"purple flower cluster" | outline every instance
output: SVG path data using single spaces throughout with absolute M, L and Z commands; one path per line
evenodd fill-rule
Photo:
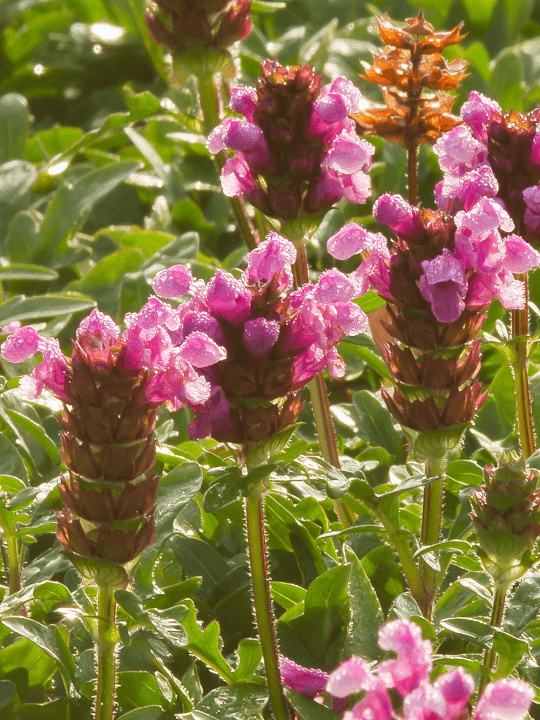
M 463 193 L 464 204 L 454 217 L 425 213 L 410 205 L 399 195 L 383 195 L 374 204 L 374 215 L 379 222 L 389 226 L 410 249 L 424 235 L 428 224 L 432 227 L 446 225 L 445 246 L 439 247 L 434 244 L 428 257 L 415 259 L 418 291 L 430 307 L 435 318 L 442 323 L 455 322 L 466 308 L 475 309 L 489 304 L 494 298 L 498 298 L 506 309 L 521 309 L 524 305 L 525 299 L 523 283 L 515 278 L 513 274 L 526 272 L 540 264 L 540 254 L 518 235 L 510 234 L 515 224 L 497 199 L 485 196 L 477 196 L 478 186 L 469 185 L 470 191 L 475 193 L 475 202 L 468 202 L 469 194 Z M 328 241 L 328 250 L 335 258 L 342 259 L 363 252 L 367 257 L 355 273 L 365 289 L 370 285 L 383 297 L 391 302 L 396 300 L 396 283 L 392 281 L 392 274 L 396 275 L 397 265 L 395 256 L 389 252 L 382 235 L 368 232 L 351 222 Z M 444 137 L 457 136 L 462 128 L 458 128 Z
M 356 135 L 354 122 L 348 117 L 351 112 L 357 112 L 366 103 L 359 90 L 346 78 L 340 77 L 319 89 L 320 80 L 309 67 L 283 68 L 270 61 L 262 65 L 264 77 L 258 89 L 240 85 L 232 90 L 231 108 L 244 118 L 228 118 L 209 135 L 208 150 L 214 154 L 230 148 L 237 153 L 227 160 L 221 174 L 222 191 L 228 196 L 245 195 L 253 205 L 269 216 L 286 219 L 322 211 L 344 196 L 353 203 L 364 203 L 371 193 L 370 179 L 367 174 L 375 147 Z
M 204 373 L 211 388 L 209 398 L 195 406 L 196 419 L 190 424 L 190 434 L 197 439 L 211 434 L 215 439 L 241 443 L 262 440 L 294 421 L 301 407 L 295 394 L 326 366 L 333 377 L 342 377 L 345 366 L 335 347 L 344 334 L 358 334 L 367 328 L 367 316 L 351 301 L 358 293 L 357 282 L 337 270 L 325 271 L 316 285 L 306 285 L 294 292 L 290 266 L 297 258 L 294 244 L 274 233 L 247 255 L 248 265 L 241 278 L 220 269 L 209 282 L 193 281 L 187 268 L 176 266 L 163 271 L 157 275 L 152 285 L 157 294 L 166 297 L 189 295 L 190 299 L 175 309 L 154 297 L 143 311 L 145 328 L 149 326 L 148 307 L 156 310 L 151 319 L 153 333 L 164 333 L 190 359 L 192 353 L 214 356 L 215 348 L 226 347 L 227 359 L 205 368 Z M 212 347 L 198 344 L 201 335 L 214 341 Z M 143 318 L 140 314 L 128 324 L 140 328 Z
M 282 662 L 282 671 L 285 684 L 303 694 L 312 697 L 324 690 L 334 698 L 334 710 L 337 699 L 363 693 L 361 699 L 343 716 L 343 720 L 455 720 L 467 720 L 470 716 L 467 706 L 474 687 L 474 679 L 459 667 L 438 677 L 433 684 L 429 682 L 432 665 L 432 643 L 423 639 L 420 627 L 407 620 L 393 620 L 382 627 L 379 633 L 379 644 L 381 649 L 394 652 L 397 657 L 379 663 L 376 674 L 362 658 L 354 657 L 341 664 L 329 677 L 325 687 L 321 685 L 321 671 L 302 668 L 289 661 Z M 531 686 L 521 680 L 505 679 L 489 684 L 473 712 L 472 720 L 524 720 L 535 693 Z M 402 699 L 401 715 L 397 715 L 389 691 L 392 687 Z
M 145 401 L 150 404 L 169 403 L 172 409 L 204 402 L 210 397 L 211 390 L 208 381 L 197 371 L 226 358 L 225 350 L 203 332 L 195 332 L 183 342 L 175 345 L 169 330 L 174 321 L 174 309 L 156 298 L 151 298 L 139 313 L 126 315 L 125 322 L 127 328 L 123 333 L 110 317 L 96 309 L 81 322 L 76 334 L 77 343 L 88 355 L 93 370 L 104 375 L 113 367 L 126 374 L 145 373 Z M 64 401 L 69 401 L 65 386 L 72 371 L 71 362 L 62 352 L 57 339 L 42 337 L 32 326 L 24 326 L 15 331 L 1 346 L 2 357 L 9 362 L 19 363 L 39 353 L 43 358 L 29 374 L 21 379 L 20 386 L 30 398 L 37 398 L 45 388 Z
M 443 181 L 436 186 L 436 198 L 438 206 L 445 211 L 454 215 L 461 210 L 467 212 L 482 198 L 497 198 L 513 219 L 520 233 L 532 241 L 537 241 L 540 228 L 540 113 L 538 108 L 525 115 L 512 111 L 505 114 L 496 102 L 473 91 L 462 107 L 461 116 L 465 124 L 454 129 L 439 139 L 434 147 L 441 168 L 445 173 Z

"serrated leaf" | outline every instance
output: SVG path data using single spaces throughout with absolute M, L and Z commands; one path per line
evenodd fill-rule
M 260 465 L 264 464 L 275 455 L 277 455 L 285 448 L 293 433 L 300 426 L 300 422 L 288 427 L 273 435 L 265 441 L 251 449 L 246 458 L 246 464 L 248 468 L 252 469 Z
M 219 645 L 220 641 L 220 627 L 217 621 L 210 622 L 207 627 L 203 630 L 198 626 L 195 606 L 192 600 L 186 600 L 182 603 L 188 608 L 189 613 L 183 624 L 188 636 L 188 648 L 191 653 L 201 660 L 210 668 L 215 672 L 226 682 L 231 685 L 234 681 L 234 672 L 221 653 Z
M 238 649 L 238 656 L 239 660 L 238 665 L 234 673 L 234 678 L 236 683 L 241 682 L 247 682 L 253 679 L 253 674 L 260 664 L 262 657 L 262 648 L 259 640 L 252 638 L 244 638 L 240 643 Z
M 369 579 L 357 556 L 352 549 L 345 545 L 344 549 L 346 562 L 350 565 L 351 569 L 348 587 L 350 600 L 349 613 L 349 623 L 345 638 L 343 657 L 348 658 L 355 654 L 370 659 L 377 659 L 381 653 L 378 643 L 378 631 L 384 621 L 384 617 L 380 603 Z

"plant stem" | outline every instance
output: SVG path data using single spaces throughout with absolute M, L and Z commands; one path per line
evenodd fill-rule
M 266 672 L 268 689 L 275 720 L 291 720 L 292 716 L 283 692 L 283 688 L 279 666 L 279 655 L 276 636 L 274 616 L 271 602 L 264 521 L 264 498 L 260 483 L 250 488 L 250 493 L 246 500 L 246 523 L 250 565 L 255 614 L 262 650 Z
M 4 569 L 8 585 L 8 594 L 11 595 L 17 592 L 21 589 L 21 558 L 19 542 L 15 536 L 11 533 L 8 525 L 3 525 L 0 518 L 0 530 L 5 539 L 5 546 L 1 546 L 1 552 Z
M 8 565 L 7 569 L 8 581 L 8 591 L 10 595 L 18 592 L 21 588 L 21 576 L 20 559 L 19 544 L 17 538 L 10 534 L 6 534 L 7 557 Z
M 442 518 L 442 506 L 444 487 L 444 477 L 440 477 L 424 487 L 423 513 L 422 517 L 421 538 L 422 547 L 435 544 L 439 542 Z M 421 559 L 421 573 L 424 585 L 422 601 L 420 605 L 423 615 L 431 621 L 437 586 L 437 572 Z M 444 474 L 445 457 L 436 457 L 427 459 L 425 466 L 425 473 L 428 478 Z
M 414 206 L 418 205 L 418 183 L 417 174 L 418 170 L 417 149 L 416 141 L 413 141 L 409 146 L 407 151 L 408 163 L 408 200 L 410 204 Z
M 509 588 L 509 583 L 496 583 L 493 606 L 491 615 L 490 624 L 493 628 L 500 628 L 502 624 L 504 612 L 506 596 Z M 486 650 L 484 654 L 483 665 L 489 672 L 483 673 L 480 683 L 478 694 L 480 696 L 485 688 L 492 670 L 495 666 L 497 654 L 492 648 Z
M 221 122 L 220 101 L 219 93 L 215 77 L 210 74 L 206 76 L 197 76 L 199 97 L 202 112 L 204 132 L 207 136 Z M 238 227 L 249 250 L 256 248 L 257 244 L 255 229 L 246 209 L 245 203 L 241 197 L 228 197 L 237 222 Z M 226 159 L 226 153 L 217 153 L 216 160 L 220 169 L 224 166 Z
M 396 551 L 400 560 L 403 572 L 407 580 L 410 592 L 419 605 L 423 596 L 423 590 L 424 586 L 420 572 L 413 559 L 413 556 L 406 537 L 402 532 L 400 528 L 396 528 L 390 521 L 382 510 L 376 506 L 370 507 L 385 529 L 389 539 Z
M 528 289 L 527 274 L 516 275 L 516 278 L 523 281 L 525 289 L 525 305 L 523 309 L 512 311 L 512 338 L 515 339 L 520 337 L 524 339 L 514 343 L 516 360 L 513 364 L 516 392 L 516 402 L 519 436 L 522 453 L 526 459 L 534 453 L 536 448 L 527 370 L 528 360 L 529 327 L 528 310 Z
M 96 645 L 97 671 L 97 680 L 95 710 L 95 720 L 113 720 L 116 682 L 116 667 L 115 648 L 117 640 L 115 619 L 116 605 L 113 588 L 98 585 L 97 596 L 97 609 L 98 613 Z
M 309 384 L 311 400 L 317 434 L 322 458 L 339 470 L 340 464 L 335 431 L 330 409 L 330 404 L 324 375 L 320 371 Z M 296 287 L 298 288 L 309 282 L 306 249 L 304 241 L 296 243 L 298 255 L 293 269 Z M 333 503 L 338 517 L 344 528 L 350 527 L 355 521 L 354 513 L 338 499 Z

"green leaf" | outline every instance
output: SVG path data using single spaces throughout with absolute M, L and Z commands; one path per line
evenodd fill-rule
M 266 689 L 257 684 L 249 683 L 244 683 L 236 685 L 230 685 L 212 690 L 196 706 L 195 711 L 201 711 L 221 720 L 246 720 L 260 715 L 268 701 L 268 694 Z
M 346 562 L 350 564 L 351 570 L 348 588 L 350 600 L 350 614 L 349 623 L 345 638 L 343 657 L 347 658 L 356 654 L 369 659 L 377 659 L 381 653 L 377 642 L 379 629 L 385 620 L 380 603 L 371 583 L 365 571 L 353 550 L 345 544 L 344 549 Z
M 0 164 L 13 160 L 18 159 L 22 157 L 27 136 L 30 129 L 30 118 L 28 106 L 26 99 L 22 96 L 14 93 L 9 93 L 4 95 L 0 99 Z
M 118 673 L 117 701 L 122 708 L 133 709 L 139 709 L 145 706 L 158 706 L 162 708 L 169 705 L 160 688 L 155 675 L 145 671 L 126 671 Z
M 172 530 L 173 521 L 184 505 L 194 498 L 201 488 L 203 478 L 201 469 L 198 464 L 185 462 L 176 467 L 161 478 L 158 489 L 156 512 L 156 533 L 159 539 Z
M 7 256 L 12 263 L 24 263 L 32 260 L 39 247 L 39 216 L 33 211 L 19 211 L 12 219 L 7 230 L 5 245 Z
M 6 708 L 11 702 L 15 696 L 17 691 L 17 686 L 9 680 L 0 680 L 0 710 Z
M 22 669 L 27 676 L 27 681 L 28 687 L 33 687 L 45 684 L 53 675 L 57 670 L 57 665 L 56 661 L 35 644 L 26 638 L 21 638 L 5 648 L 0 649 L 0 673 L 3 677 Z
M 73 235 L 81 226 L 87 214 L 95 203 L 128 178 L 140 165 L 138 161 L 117 161 L 88 172 L 70 186 L 65 186 L 59 189 L 47 207 L 41 226 L 39 236 L 41 250 L 46 250 L 45 255 L 46 259 L 52 259 L 61 241 L 69 235 Z
M 201 597 L 207 598 L 212 592 L 214 588 L 228 571 L 228 565 L 217 550 L 207 543 L 196 538 L 176 536 L 172 538 L 170 545 L 178 561 L 189 575 L 202 576 L 203 580 L 198 593 Z
M 4 475 L 26 480 L 27 474 L 25 466 L 21 456 L 14 446 L 4 435 L 0 435 L 0 471 L 4 477 Z
M 285 688 L 285 695 L 298 714 L 299 720 L 336 720 L 336 713 L 329 708 L 304 695 L 300 694 L 289 688 Z
M 149 705 L 144 707 L 139 707 L 117 716 L 117 720 L 158 720 L 162 716 L 164 711 L 163 708 L 158 705 Z
M 391 417 L 388 411 L 379 401 L 376 397 L 365 389 L 354 394 L 353 399 L 353 409 L 361 437 L 374 445 L 384 447 L 392 456 L 400 456 L 402 452 L 402 435 L 394 428 Z
M 490 23 L 497 0 L 463 0 L 463 4 L 467 15 L 468 22 L 472 25 L 476 25 L 485 28 Z
M 10 493 L 15 494 L 17 493 L 25 487 L 24 483 L 17 477 L 9 475 L 0 475 L 0 490 Z
M 26 199 L 37 177 L 37 173 L 33 165 L 25 161 L 17 160 L 13 160 L 0 165 L 0 207 L 4 204 L 17 209 Z
M 235 502 L 246 494 L 247 483 L 248 481 L 246 477 L 237 472 L 237 468 L 231 468 L 231 472 L 225 473 L 217 480 L 210 485 L 204 496 L 203 503 L 203 509 L 209 513 L 214 513 L 223 508 Z
M 275 581 L 271 581 L 270 586 L 272 598 L 275 603 L 287 610 L 304 600 L 307 590 L 300 586 L 288 583 Z
M 30 618 L 18 617 L 10 618 L 2 618 L 1 623 L 18 634 L 34 643 L 57 662 L 67 688 L 71 682 L 76 685 L 76 674 L 75 661 L 66 641 L 67 631 L 64 627 L 66 638 L 58 625 L 46 626 Z
M 247 682 L 253 679 L 254 673 L 259 666 L 262 658 L 262 648 L 259 640 L 252 638 L 243 638 L 238 647 L 238 656 L 239 660 L 238 665 L 234 673 L 234 678 L 236 683 L 243 682 Z
M 467 642 L 471 642 L 483 648 L 488 648 L 495 631 L 489 622 L 471 618 L 456 617 L 451 620 L 442 620 L 440 624 L 444 628 L 448 630 L 454 635 Z
M 25 415 L 14 410 L 6 408 L 5 412 L 17 425 L 29 433 L 44 449 L 52 461 L 55 463 L 59 460 L 59 450 L 40 424 L 31 419 Z
M 4 325 L 15 320 L 33 320 L 78 312 L 93 309 L 96 305 L 93 299 L 79 293 L 69 292 L 62 292 L 30 297 L 21 296 L 12 300 L 0 304 L 0 324 Z
M 251 449 L 246 458 L 246 465 L 250 469 L 266 463 L 276 455 L 283 451 L 292 435 L 300 424 L 298 423 L 287 427 Z
M 510 634 L 497 629 L 493 638 L 493 649 L 498 655 L 498 662 L 494 678 L 499 679 L 505 678 L 510 675 L 521 660 L 528 649 L 528 644 L 525 640 L 521 640 Z
M 220 648 L 220 627 L 217 621 L 210 622 L 207 627 L 202 631 L 198 624 L 195 606 L 192 600 L 187 600 L 182 603 L 189 608 L 189 613 L 187 617 L 183 622 L 184 627 L 188 635 L 188 648 L 192 654 L 201 660 L 211 669 L 219 675 L 226 683 L 231 684 L 234 682 L 234 672 L 228 664 L 221 653 Z
M 0 281 L 17 280 L 51 281 L 57 279 L 58 275 L 56 271 L 37 265 L 33 265 L 21 263 L 13 263 L 9 265 L 0 267 Z

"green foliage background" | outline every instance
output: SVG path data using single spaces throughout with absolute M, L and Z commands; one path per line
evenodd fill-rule
M 241 268 L 245 251 L 202 134 L 194 85 L 176 87 L 169 84 L 170 58 L 150 40 L 143 20 L 144 0 L 3 0 L 0 4 L 0 325 L 16 319 L 38 325 L 45 334 L 59 336 L 67 349 L 77 323 L 95 304 L 119 321 L 126 312 L 138 310 L 150 294 L 149 279 L 168 265 L 189 261 L 195 274 L 207 280 L 218 268 Z M 376 630 L 387 617 L 415 617 L 433 641 L 441 665 L 461 664 L 478 674 L 482 651 L 491 637 L 502 658 L 501 677 L 513 671 L 540 686 L 539 571 L 531 573 L 510 598 L 504 628 L 494 634 L 488 623 L 491 590 L 470 536 L 468 493 L 482 481 L 482 466 L 494 462 L 501 449 L 516 447 L 513 380 L 501 349 L 505 342 L 503 309 L 493 306 L 485 330 L 493 336 L 485 346 L 482 379 L 492 381 L 491 392 L 463 448 L 449 463 L 444 528 L 453 563 L 437 605 L 433 627 L 419 618 L 418 608 L 406 590 L 399 563 L 363 500 L 385 493 L 384 508 L 409 537 L 418 533 L 422 468 L 405 462 L 401 432 L 394 426 L 376 391 L 388 373 L 369 338 L 341 344 L 349 368 L 344 382 L 330 384 L 343 464 L 341 473 L 320 462 L 309 410 L 286 452 L 270 466 L 274 488 L 267 501 L 268 538 L 281 650 L 299 663 L 330 670 L 353 653 L 377 659 Z M 267 700 L 253 624 L 241 500 L 243 486 L 228 448 L 187 438 L 187 410 L 173 416 L 163 413 L 158 429 L 160 486 L 156 543 L 143 554 L 131 588 L 117 593 L 121 642 L 118 705 L 122 720 L 257 718 Z M 18 391 L 13 368 L 5 365 L 0 395 L 0 524 L 5 538 L 19 538 L 24 546 L 24 589 L 8 598 L 5 584 L 0 591 L 0 711 L 6 720 L 89 718 L 95 673 L 89 629 L 94 620 L 91 589 L 61 553 L 54 537 L 54 510 L 60 508 L 57 406 L 47 398 L 30 404 Z M 282 64 L 310 63 L 327 79 L 344 74 L 377 101 L 379 92 L 359 79 L 359 61 L 369 61 L 378 41 L 372 17 L 387 11 L 396 21 L 423 11 L 437 29 L 449 29 L 463 20 L 468 34 L 460 48 L 448 50 L 448 60 L 459 54 L 469 61 L 469 72 L 456 101 L 456 111 L 472 88 L 498 101 L 505 110 L 529 111 L 540 99 L 540 4 L 532 0 L 436 0 L 362 3 L 348 0 L 253 1 L 253 32 L 237 49 L 237 80 L 254 85 L 262 59 L 276 56 Z M 372 224 L 370 208 L 341 203 L 326 216 L 311 245 L 309 259 L 314 272 L 332 266 L 324 241 L 349 218 Z M 374 198 L 383 192 L 404 192 L 406 158 L 401 148 L 375 140 Z M 421 198 L 429 206 L 439 171 L 429 148 L 423 147 L 420 162 Z M 312 720 L 336 718 L 329 708 L 290 694 L 300 716 Z M 359 517 L 347 534 L 336 521 L 331 499 L 341 497 Z M 533 351 L 531 384 L 537 433 L 540 425 L 540 355 Z M 532 311 L 540 307 L 540 277 L 531 278 Z

